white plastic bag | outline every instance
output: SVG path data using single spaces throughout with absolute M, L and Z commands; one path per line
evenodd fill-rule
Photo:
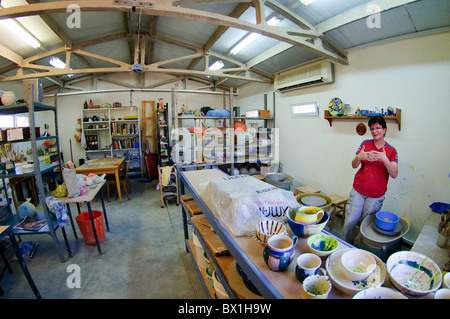
M 292 192 L 284 190 L 272 185 L 259 180 L 249 175 L 237 175 L 214 179 L 207 184 L 201 186 L 202 194 L 202 198 L 207 202 L 213 213 L 224 227 L 235 237 L 246 236 L 251 236 L 256 226 L 260 221 L 268 219 L 277 220 L 284 222 L 286 219 L 286 214 L 289 208 L 300 206 Z
M 35 206 L 30 202 L 31 200 L 31 198 L 27 198 L 26 202 L 25 202 L 18 207 L 18 212 L 20 219 L 22 219 L 28 216 L 33 217 L 35 217 L 37 214 Z

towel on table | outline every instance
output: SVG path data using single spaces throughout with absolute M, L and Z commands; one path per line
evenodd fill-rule
M 68 225 L 68 217 L 67 212 L 65 206 L 62 201 L 53 196 L 49 196 L 44 199 L 48 208 L 55 216 L 58 223 L 59 227 L 64 227 Z

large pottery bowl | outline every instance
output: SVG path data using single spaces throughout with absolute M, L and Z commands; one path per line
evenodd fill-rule
M 292 231 L 298 236 L 303 238 L 308 237 L 312 235 L 320 233 L 324 228 L 328 221 L 330 217 L 329 213 L 325 210 L 323 216 L 319 223 L 312 225 L 305 225 L 295 222 L 296 210 L 290 209 L 286 215 L 287 217 L 288 224 Z
M 408 251 L 400 251 L 391 255 L 386 262 L 386 267 L 389 274 L 392 285 L 403 294 L 416 297 L 424 296 L 436 290 L 441 286 L 442 280 L 442 272 L 435 262 L 429 258 L 419 253 Z

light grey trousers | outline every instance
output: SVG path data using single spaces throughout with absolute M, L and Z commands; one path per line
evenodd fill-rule
M 374 214 L 380 210 L 384 201 L 385 197 L 384 195 L 378 198 L 373 198 L 366 196 L 362 195 L 352 188 L 349 197 L 342 234 L 343 239 L 349 243 L 357 244 L 358 243 L 353 243 L 358 234 L 356 227 L 358 223 L 363 221 L 369 214 Z

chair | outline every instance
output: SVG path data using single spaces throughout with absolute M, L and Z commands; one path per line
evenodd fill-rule
M 333 224 L 335 216 L 341 213 L 342 217 L 341 224 L 341 226 L 343 226 L 345 219 L 345 215 L 346 211 L 347 203 L 349 199 L 348 197 L 342 196 L 335 194 L 328 194 L 328 195 L 332 200 L 333 204 L 332 205 L 332 210 L 329 222 L 328 225 L 331 232 L 333 228 Z
M 129 200 L 130 200 L 129 192 L 130 194 L 131 192 L 131 185 L 130 180 L 128 176 L 129 168 L 131 160 L 128 160 L 126 164 L 126 165 L 125 169 L 120 171 L 119 174 L 119 181 L 121 185 L 122 188 L 124 189 L 125 193 Z M 110 185 L 113 186 L 113 189 L 117 188 L 116 187 L 116 182 L 115 175 L 108 175 L 107 180 L 107 201 L 109 202 L 110 189 Z
M 176 204 L 179 205 L 178 183 L 177 178 L 177 170 L 176 166 L 166 166 L 162 167 L 158 167 L 159 179 L 159 185 L 161 200 L 161 208 L 164 208 L 166 199 L 175 199 L 177 200 Z M 165 178 L 162 178 L 164 174 Z

